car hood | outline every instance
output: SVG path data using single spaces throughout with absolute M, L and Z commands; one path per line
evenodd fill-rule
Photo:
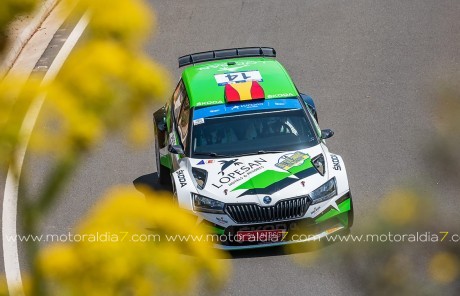
M 227 203 L 245 203 L 252 202 L 263 205 L 271 205 L 282 199 L 306 195 L 328 180 L 328 171 L 326 163 L 326 172 L 324 176 L 318 173 L 311 160 L 311 159 L 322 153 L 326 157 L 321 145 L 306 149 L 279 153 L 271 153 L 229 158 L 211 159 L 189 159 L 189 164 L 191 168 L 201 169 L 207 172 L 207 181 L 203 190 L 197 189 L 197 193 Z M 263 198 L 268 196 L 271 202 L 267 203 Z

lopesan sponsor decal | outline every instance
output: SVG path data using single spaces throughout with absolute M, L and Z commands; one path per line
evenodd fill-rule
M 230 160 L 229 163 L 224 163 L 222 168 L 220 174 L 227 168 L 232 164 L 239 167 L 230 172 L 227 172 L 225 176 L 223 176 L 219 179 L 218 184 L 214 183 L 212 185 L 217 188 L 221 188 L 224 184 L 230 186 L 237 182 L 242 180 L 257 171 L 263 168 L 263 163 L 268 162 L 265 159 L 261 158 L 254 160 L 251 162 L 245 164 L 236 161 L 239 159 Z
M 181 187 L 182 188 L 187 185 L 186 179 L 185 177 L 184 170 L 178 170 L 177 173 L 178 179 L 180 183 Z
M 341 170 L 340 162 L 338 157 L 336 155 L 332 154 L 331 153 L 331 158 L 333 165 L 333 169 L 336 170 Z
M 242 162 L 238 162 L 238 159 L 232 159 L 227 161 L 224 160 L 218 161 L 222 164 L 221 171 L 218 173 L 222 175 L 226 174 L 224 172 L 224 171 L 233 164 L 234 166 L 238 166 L 242 164 Z

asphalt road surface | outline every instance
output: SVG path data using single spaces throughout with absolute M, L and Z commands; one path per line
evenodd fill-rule
M 453 77 L 460 77 L 460 1 L 454 0 L 383 1 L 373 0 L 318 0 L 290 1 L 264 0 L 230 1 L 198 0 L 164 1 L 150 1 L 156 11 L 158 27 L 147 46 L 148 53 L 170 70 L 174 81 L 178 77 L 177 56 L 204 50 L 250 46 L 273 46 L 277 51 L 279 60 L 286 68 L 300 90 L 311 95 L 316 100 L 321 128 L 332 128 L 336 135 L 327 142 L 331 151 L 343 156 L 354 195 L 355 223 L 357 227 L 375 214 L 376 204 L 390 190 L 402 184 L 423 184 L 422 190 L 434 192 L 444 213 L 460 223 L 458 212 L 459 202 L 457 188 L 443 183 L 444 173 L 440 168 L 433 172 L 426 160 L 425 153 L 434 130 L 434 95 L 440 83 Z M 302 266 L 295 263 L 301 259 L 313 255 L 309 253 L 290 255 L 282 254 L 277 250 L 260 250 L 236 255 L 232 260 L 233 272 L 223 293 L 229 295 L 301 295 L 318 294 L 351 295 L 353 287 L 342 274 L 341 262 L 327 262 L 320 265 Z M 61 200 L 45 224 L 45 231 L 53 233 L 66 233 L 106 189 L 115 184 L 132 184 L 134 180 L 151 180 L 155 171 L 153 146 L 140 151 L 128 148 L 122 138 L 114 137 L 108 140 L 83 163 L 74 179 L 66 188 Z M 35 186 L 40 186 L 42 171 L 48 167 L 46 162 L 29 159 L 29 174 Z M 322 251 L 334 252 L 333 245 Z

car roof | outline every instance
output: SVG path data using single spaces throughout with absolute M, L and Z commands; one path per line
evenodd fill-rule
M 225 103 L 224 92 L 225 87 L 222 83 L 218 83 L 217 79 L 215 75 L 233 73 L 255 71 L 260 73 L 260 78 L 258 82 L 262 88 L 265 94 L 265 99 L 299 96 L 297 90 L 294 84 L 284 68 L 278 61 L 273 58 L 261 57 L 235 58 L 216 61 L 199 63 L 188 67 L 182 72 L 182 79 L 187 91 L 191 107 L 202 106 L 207 106 Z

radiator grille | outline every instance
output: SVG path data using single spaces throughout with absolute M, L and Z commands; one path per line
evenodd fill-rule
M 236 223 L 250 223 L 267 222 L 285 220 L 300 218 L 304 216 L 310 204 L 308 196 L 279 201 L 275 205 L 264 207 L 253 203 L 241 204 L 226 204 L 225 211 Z

